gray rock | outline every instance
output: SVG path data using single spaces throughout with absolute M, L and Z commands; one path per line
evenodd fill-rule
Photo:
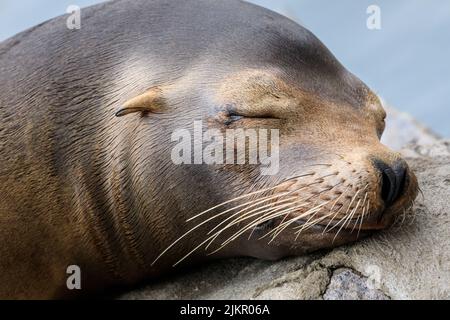
M 326 291 L 322 297 L 326 300 L 388 300 L 389 298 L 381 291 L 375 288 L 370 279 L 364 276 L 360 275 L 354 270 L 346 268 L 340 268 L 335 271 L 332 276 Z

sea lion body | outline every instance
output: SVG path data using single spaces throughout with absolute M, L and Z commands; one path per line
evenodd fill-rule
M 244 2 L 199 0 L 177 1 L 114 1 L 83 9 L 80 31 L 66 28 L 67 15 L 53 19 L 3 42 L 0 46 L 0 243 L 0 298 L 53 298 L 87 294 L 115 286 L 130 285 L 169 272 L 176 261 L 197 246 L 208 229 L 200 229 L 186 237 L 160 257 L 161 253 L 197 223 L 186 223 L 192 216 L 239 195 L 277 184 L 290 177 L 305 174 L 308 166 L 315 168 L 313 173 L 328 185 L 341 184 L 351 190 L 363 183 L 346 184 L 343 178 L 364 170 L 356 179 L 366 179 L 372 202 L 373 222 L 367 214 L 368 225 L 375 223 L 386 208 L 380 199 L 382 176 L 375 172 L 372 157 L 392 165 L 399 157 L 380 144 L 382 110 L 378 100 L 362 82 L 346 70 L 310 32 L 278 14 Z M 281 129 L 280 174 L 263 178 L 254 166 L 174 165 L 171 160 L 171 135 L 176 128 L 191 128 L 193 120 L 203 120 L 204 124 L 221 130 L 238 126 Z M 265 241 L 248 241 L 248 232 L 212 257 L 196 250 L 189 258 L 189 263 L 229 256 L 251 256 L 274 259 L 357 240 L 356 233 L 342 231 L 340 238 L 312 229 L 294 245 L 294 238 L 283 234 L 270 245 Z M 162 105 L 161 112 L 145 112 L 114 116 L 126 102 L 153 88 L 160 88 Z M 256 106 L 273 105 L 271 99 L 281 102 L 275 115 L 226 122 L 218 116 L 231 104 L 234 113 L 244 114 Z M 82 276 L 82 290 L 67 290 L 67 269 L 70 265 L 80 266 Z M 392 215 L 414 198 L 416 187 L 413 175 L 408 172 L 407 192 L 393 205 Z M 231 228 L 217 238 L 223 241 L 235 233 Z M 257 98 L 271 91 L 269 100 Z M 284 190 L 292 189 L 292 184 L 279 186 Z

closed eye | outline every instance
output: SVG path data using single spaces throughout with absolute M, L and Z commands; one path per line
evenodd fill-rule
M 229 114 L 227 118 L 225 119 L 224 123 L 225 125 L 229 125 L 238 121 L 247 119 L 252 120 L 279 120 L 279 118 L 267 115 L 240 115 L 233 113 L 234 114 Z
M 278 117 L 275 117 L 271 112 L 269 113 L 251 113 L 239 112 L 239 113 L 234 110 L 228 110 L 227 115 L 228 117 L 232 119 L 239 120 L 243 118 L 262 119 L 278 119 Z

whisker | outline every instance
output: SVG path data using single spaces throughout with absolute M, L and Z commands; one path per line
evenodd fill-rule
M 310 228 L 318 223 L 317 220 L 320 220 L 318 219 L 312 221 L 315 222 L 308 226 L 309 221 L 318 214 L 321 210 L 320 208 L 319 210 L 314 213 L 306 223 L 302 225 L 300 230 L 296 232 L 296 236 L 294 240 L 294 242 L 297 241 L 298 237 L 300 236 L 301 232 Z
M 328 232 L 332 231 L 334 228 L 338 227 L 341 222 L 345 220 L 346 221 L 347 221 L 349 210 L 350 212 L 350 208 L 351 208 L 354 201 L 358 195 L 360 191 L 359 189 L 352 198 L 352 199 L 349 204 L 346 212 L 340 220 L 328 230 Z
M 309 222 L 319 211 L 317 212 L 312 216 L 301 226 L 296 227 L 293 229 L 299 228 L 301 229 L 297 232 L 297 238 L 296 236 L 295 241 L 303 230 L 307 230 L 317 224 L 321 221 L 334 214 L 333 209 L 337 202 L 343 194 L 342 192 L 341 194 L 336 200 L 330 210 L 330 213 L 322 217 L 312 221 L 313 222 Z M 342 182 L 341 182 L 339 183 L 338 183 L 332 187 L 324 191 L 329 191 L 333 189 L 342 184 Z
M 189 230 L 182 235 L 173 242 L 163 251 L 162 251 L 152 263 L 151 265 L 154 265 L 163 255 L 180 241 L 197 229 L 202 226 L 214 219 L 224 214 L 234 210 L 237 208 L 253 203 L 256 200 L 254 200 L 244 204 L 236 206 L 232 208 L 219 213 L 205 220 L 198 224 L 194 227 Z
M 206 243 L 217 236 L 214 233 L 213 235 L 209 237 L 198 245 L 182 258 L 177 262 L 172 266 L 174 267 L 180 263 Z M 207 254 L 210 255 L 211 255 L 219 251 L 228 244 L 227 242 L 224 246 L 223 243 L 219 248 L 210 253 Z M 250 227 L 256 226 L 261 223 L 266 221 L 261 221 L 261 219 L 258 219 L 258 222 L 251 225 L 253 226 Z M 265 219 L 268 220 L 269 220 L 273 218 L 274 217 L 270 216 Z M 222 232 L 224 230 L 222 230 L 218 232 Z
M 359 220 L 361 219 L 361 224 L 362 222 L 363 221 L 361 217 L 363 216 L 361 215 L 360 215 L 355 222 L 353 227 L 351 231 L 352 234 L 358 224 Z M 365 202 L 367 198 L 367 194 L 369 193 L 366 192 L 362 203 L 361 206 L 362 209 L 364 209 Z
M 257 226 L 258 225 L 263 222 L 270 220 L 279 216 L 285 215 L 286 216 L 282 219 L 285 220 L 287 215 L 293 211 L 303 207 L 308 204 L 305 202 L 301 202 L 301 204 L 299 205 L 297 205 L 291 208 L 287 208 L 281 211 L 278 211 L 278 213 L 275 209 L 274 212 L 270 217 L 271 218 L 267 219 L 267 216 L 262 216 L 261 219 L 262 221 L 257 220 L 254 222 Z M 267 234 L 257 239 L 259 240 L 263 239 Z M 245 230 L 243 229 L 241 229 L 241 231 L 244 230 L 245 233 Z M 245 227 L 244 227 L 245 229 L 248 225 Z
M 360 199 L 359 199 L 357 204 L 354 210 L 352 210 L 352 212 L 346 226 L 347 227 L 349 226 L 354 216 L 359 208 L 360 205 L 362 200 Z
M 315 205 L 315 206 L 304 213 L 298 216 L 292 218 L 284 223 L 284 225 L 281 229 L 277 231 L 269 242 L 269 244 L 283 231 L 290 225 L 295 222 L 311 214 L 314 215 L 330 202 L 331 202 L 331 200 L 323 203 L 319 205 Z M 270 231 L 268 234 L 264 235 L 261 239 L 267 236 L 267 235 L 271 233 Z
M 234 217 L 244 212 L 249 209 L 267 201 L 275 199 L 289 194 L 290 193 L 285 193 L 281 195 L 276 195 L 264 200 L 256 202 L 249 206 L 233 214 L 218 224 L 207 233 L 207 234 L 211 234 L 213 231 L 217 229 L 222 225 L 233 218 Z M 261 206 L 263 207 L 258 207 L 246 213 L 247 214 L 254 212 L 267 207 L 275 205 L 273 204 L 275 203 L 270 203 L 268 204 Z M 279 201 L 275 202 L 277 203 L 281 203 L 292 200 L 297 198 L 296 196 L 292 196 L 292 197 Z
M 284 193 L 283 194 L 275 195 L 269 198 L 264 201 L 258 202 L 252 205 L 251 207 L 253 207 L 256 205 L 264 202 L 270 200 L 277 198 L 281 196 L 285 196 L 302 190 L 315 184 L 320 183 L 322 182 L 319 180 L 320 181 L 315 181 L 306 185 L 303 185 L 298 188 L 295 189 Z M 209 234 L 225 223 L 227 221 L 228 221 L 240 213 L 245 212 L 245 209 L 234 214 L 223 221 L 207 233 Z M 227 212 L 232 211 L 233 208 L 226 211 Z M 241 206 L 233 207 L 235 208 L 244 206 L 242 205 Z M 317 179 L 322 179 L 323 178 L 319 178 Z
M 285 222 L 283 221 L 275 228 L 267 233 L 263 236 L 258 239 L 260 240 L 273 233 L 277 233 L 278 231 L 279 230 L 284 227 L 288 222 Z M 304 200 L 304 206 L 310 202 L 307 202 L 315 196 L 312 196 Z M 315 206 L 317 202 L 317 200 L 314 205 Z M 288 215 L 290 213 L 289 211 Z M 298 209 L 300 208 L 295 208 Z M 283 220 L 285 220 L 284 218 Z
M 245 208 L 234 214 L 214 227 L 214 228 L 207 233 L 212 235 L 204 241 L 186 256 L 188 256 L 202 245 L 208 241 L 215 238 L 225 230 L 244 220 L 248 219 L 255 215 L 260 215 L 266 211 L 261 211 L 261 208 L 248 212 L 248 210 L 258 205 L 271 200 L 285 196 L 314 184 L 323 183 L 323 178 L 331 175 L 331 174 L 323 177 L 314 179 L 314 182 L 307 185 L 301 185 L 298 189 L 276 195 L 269 195 L 257 198 L 235 206 L 231 208 L 218 213 L 199 223 L 187 231 L 173 242 L 155 258 L 151 265 L 153 266 L 163 255 L 183 239 L 196 230 L 207 223 L 225 214 L 244 207 Z M 305 174 L 293 176 L 272 187 L 259 190 L 243 195 L 239 196 L 216 205 L 201 212 L 186 220 L 186 222 L 192 221 L 214 210 L 222 207 L 226 205 L 243 199 L 247 199 L 253 196 L 262 194 L 266 192 L 272 191 L 280 187 L 284 183 L 307 176 L 314 176 L 316 172 L 310 172 Z M 277 212 L 275 214 L 282 214 L 276 211 L 281 210 L 280 203 L 292 201 L 293 197 L 292 198 L 279 201 L 277 201 L 273 204 L 262 206 L 265 207 L 275 206 L 264 215 L 271 214 L 271 212 Z M 234 220 L 226 226 L 214 234 L 210 234 L 235 217 L 245 212 L 244 216 Z M 309 166 L 331 166 L 331 164 L 326 164 L 318 163 Z M 288 212 L 305 205 L 304 203 L 296 207 L 285 210 L 283 211 Z M 259 217 L 259 221 L 255 226 L 262 222 L 261 218 L 268 219 L 263 217 Z M 180 262 L 179 260 L 174 266 Z M 254 214 L 250 213 L 257 212 Z
M 179 264 L 187 258 L 194 252 L 200 248 L 202 246 L 212 239 L 216 237 L 216 234 L 213 234 L 190 251 L 184 256 L 174 264 L 171 266 L 173 267 L 177 266 Z M 217 249 L 207 255 L 211 255 L 217 252 L 227 245 L 229 242 L 226 245 L 222 244 L 222 246 L 218 249 Z M 256 226 L 262 222 L 265 222 L 263 221 L 259 222 L 258 222 L 254 225 Z M 269 220 L 273 218 L 274 217 L 268 217 L 267 220 Z M 221 232 L 223 232 L 223 230 L 218 231 Z M 273 216 L 276 217 L 276 215 Z
M 227 224 L 227 225 L 215 233 L 214 234 L 215 236 L 207 246 L 205 249 L 206 251 L 208 248 L 212 243 L 222 232 L 239 223 L 252 217 L 257 216 L 263 213 L 269 214 L 279 209 L 287 207 L 297 202 L 299 202 L 303 200 L 298 200 L 295 202 L 282 205 L 278 205 L 275 207 L 269 207 L 268 209 L 262 210 L 259 208 L 255 209 L 253 214 L 244 216 L 245 217 L 240 217 Z M 208 235 L 211 233 L 209 231 Z
M 301 231 L 306 230 L 319 223 L 320 222 L 333 215 L 335 215 L 335 212 L 333 211 L 334 205 L 333 206 L 330 210 L 330 213 L 319 218 L 309 223 L 310 224 L 306 224 L 303 226 L 297 228 L 303 228 L 299 231 L 297 231 L 298 235 L 297 234 L 297 238 Z M 325 229 L 322 234 L 324 234 L 327 228 L 333 219 L 327 224 L 327 226 Z M 366 195 L 364 199 L 363 204 L 364 205 L 366 197 L 367 197 L 367 192 Z M 340 197 L 344 194 L 340 194 L 342 195 L 337 199 L 338 201 Z M 335 203 L 336 205 L 337 201 L 335 201 Z M 361 221 L 362 223 L 362 218 Z
M 242 207 L 254 204 L 256 200 L 260 203 L 271 200 L 278 197 L 284 196 L 296 191 L 297 190 L 286 192 L 275 196 L 271 195 L 263 197 L 258 199 L 258 198 L 253 200 L 226 210 L 215 215 L 203 221 L 183 234 L 170 245 L 153 261 L 151 265 L 155 263 L 169 250 L 180 241 L 197 229 L 202 226 L 214 219 L 227 213 Z M 206 214 L 206 211 L 202 212 Z M 193 219 L 189 219 L 189 221 Z
M 356 206 L 352 211 L 350 215 L 346 214 L 347 218 L 341 226 L 335 235 L 332 242 L 333 244 L 335 240 L 340 232 L 345 226 L 347 224 L 350 222 L 352 217 L 353 217 L 359 206 L 361 201 L 361 199 L 360 198 Z
M 352 234 L 358 224 L 361 217 L 360 215 L 356 220 L 353 227 L 351 231 Z
M 218 236 L 215 234 L 214 234 L 207 238 L 194 248 L 190 251 L 184 256 L 174 264 L 171 266 L 173 267 L 177 266 L 179 264 L 187 258 L 193 253 L 197 250 L 202 246 L 212 239 L 213 239 Z M 226 246 L 222 244 L 222 246 L 218 249 L 208 254 L 209 255 L 213 254 L 217 252 L 224 247 Z M 266 220 L 268 220 L 272 219 L 272 217 L 270 217 Z M 259 222 L 254 225 L 257 226 L 260 222 Z M 218 231 L 219 232 L 223 232 L 223 228 L 222 230 Z
M 291 224 L 290 221 L 292 220 L 288 220 L 288 221 L 284 223 L 280 223 L 277 227 L 272 230 L 273 232 L 274 234 L 272 238 L 268 243 L 269 244 L 282 232 Z M 319 199 L 316 199 L 313 205 L 313 208 L 316 207 L 318 200 Z M 272 232 L 269 232 L 269 234 L 272 233 Z M 308 201 L 309 199 L 305 200 Z M 310 198 L 312 198 L 311 196 Z
M 302 226 L 297 227 L 295 228 L 300 228 L 302 229 L 296 232 L 297 233 L 298 233 L 297 237 L 303 230 L 307 230 L 322 221 L 331 216 L 335 215 L 336 213 L 330 209 L 330 213 L 327 214 L 309 223 Z M 328 223 L 327 227 L 329 225 Z M 325 232 L 321 233 L 324 234 L 324 233 Z M 341 208 L 342 210 L 342 207 Z
M 292 211 L 298 209 L 295 207 L 293 208 L 289 208 L 273 214 L 268 216 L 262 217 L 259 219 L 257 219 L 251 223 L 242 228 L 228 239 L 221 244 L 221 248 L 225 246 L 232 241 L 233 241 L 242 234 L 244 233 L 250 228 L 263 222 L 268 221 L 277 217 L 283 215 L 287 212 Z M 309 210 L 306 212 L 297 218 L 300 218 L 309 215 L 311 210 Z M 298 206 L 296 207 L 302 207 L 300 206 L 302 205 Z
M 368 187 L 369 185 L 367 184 L 364 189 L 359 189 L 352 198 L 352 199 L 348 207 L 346 212 L 342 218 L 333 226 L 327 231 L 329 232 L 338 226 L 344 220 L 344 226 L 348 221 L 348 219 L 345 219 L 347 217 L 350 210 L 355 200 L 361 191 L 365 191 Z M 324 232 L 327 230 L 328 226 L 327 227 L 324 231 Z M 334 220 L 333 218 L 330 222 Z M 342 228 L 341 226 L 341 228 L 340 231 Z
M 300 233 L 302 231 L 307 230 L 313 226 L 324 220 L 330 216 L 334 215 L 336 213 L 333 211 L 328 214 L 316 219 L 311 222 L 307 224 L 305 223 L 304 225 L 293 228 L 296 229 L 302 229 L 298 231 L 296 231 L 296 233 Z
M 329 226 L 334 220 L 341 211 L 343 207 L 342 205 L 340 208 L 334 215 L 330 220 L 325 228 L 322 233 L 322 235 L 326 233 Z M 336 200 L 330 210 L 332 213 L 334 209 L 334 208 L 338 202 L 343 196 L 347 194 L 349 188 L 350 188 L 349 184 L 344 191 Z
M 252 211 L 245 214 L 244 216 L 234 220 L 230 223 L 224 228 L 223 227 L 222 231 L 228 229 L 229 227 L 249 218 L 262 213 L 262 212 L 259 211 L 260 208 L 257 209 Z M 295 192 L 297 192 L 312 185 L 323 182 L 321 181 L 317 181 L 309 184 L 288 192 L 288 194 Z M 217 226 L 211 230 L 208 234 L 217 229 L 219 225 L 221 225 L 226 221 L 231 220 L 229 219 L 236 215 L 238 214 L 233 214 L 232 216 L 226 219 Z M 305 200 L 301 199 L 292 203 L 293 204 L 301 202 L 307 202 L 310 198 L 314 197 L 312 195 L 311 197 Z M 215 239 L 222 232 L 217 232 L 215 237 L 208 245 L 205 249 L 209 249 L 208 248 Z M 304 206 L 304 203 L 301 205 L 294 208 L 297 209 Z M 277 206 L 273 211 L 280 209 L 280 206 Z M 258 212 L 249 216 L 249 213 L 254 212 L 254 211 Z M 263 210 L 264 213 L 268 210 Z M 285 205 L 281 207 L 286 207 L 286 205 Z M 271 213 L 269 211 L 267 214 Z
M 283 228 L 283 223 L 281 223 L 273 230 L 272 230 L 267 234 L 264 237 L 271 234 L 272 233 L 274 233 L 272 240 L 269 243 L 269 244 L 283 231 L 291 224 L 289 223 L 285 223 Z M 319 201 L 320 199 L 320 195 L 325 192 L 329 191 L 342 184 L 342 182 L 340 182 L 335 185 L 326 189 L 325 189 L 313 196 L 317 196 L 318 197 L 315 202 L 313 206 L 314 207 L 316 207 L 318 199 Z M 307 224 L 317 213 L 317 212 L 312 216 L 310 217 L 306 223 Z M 312 196 L 306 200 L 307 202 L 310 198 L 314 197 Z
M 367 200 L 370 200 L 367 198 L 368 194 L 366 191 L 366 193 L 363 202 L 363 209 L 360 222 L 358 231 L 357 236 L 357 238 L 359 238 L 360 230 L 361 232 L 362 225 L 366 211 L 367 210 L 368 210 L 366 203 Z M 353 233 L 353 230 L 352 231 Z
M 276 186 L 257 191 L 244 195 L 237 197 L 221 203 L 197 214 L 190 218 L 185 221 L 189 222 L 205 214 L 225 205 L 248 197 L 275 189 L 280 186 Z M 243 206 L 247 204 L 252 202 L 250 200 L 250 202 L 240 205 Z
M 179 264 L 187 258 L 194 252 L 197 250 L 211 239 L 215 236 L 215 234 L 209 237 L 194 248 L 188 253 L 179 260 L 174 264 L 171 266 L 173 267 L 177 266 Z
M 250 240 L 255 231 L 257 227 L 256 225 L 255 228 L 254 226 L 247 240 Z
M 201 212 L 190 218 L 185 221 L 187 222 L 191 221 L 213 210 L 223 206 L 230 203 L 258 194 L 274 190 L 284 183 L 286 183 L 296 179 L 309 176 L 313 176 L 315 173 L 314 172 L 310 173 L 293 176 L 288 178 L 274 186 L 269 188 L 266 188 L 256 191 L 240 196 L 234 198 L 221 203 Z
M 363 210 L 362 219 L 364 219 L 365 215 L 367 215 L 369 213 L 370 207 L 370 198 L 367 198 L 367 204 L 365 208 L 367 209 L 364 212 Z M 359 236 L 359 234 L 361 230 L 362 226 L 362 222 L 361 220 L 359 231 L 358 230 L 357 239 Z

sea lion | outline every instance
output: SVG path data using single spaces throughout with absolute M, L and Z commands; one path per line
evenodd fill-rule
M 235 0 L 220 1 L 200 0 L 174 1 L 161 0 L 112 1 L 82 10 L 81 30 L 68 30 L 65 16 L 45 22 L 2 43 L 0 47 L 0 164 L 0 298 L 61 298 L 96 293 L 109 288 L 135 284 L 145 279 L 153 279 L 172 270 L 173 266 L 191 265 L 210 259 L 239 256 L 275 259 L 348 243 L 390 225 L 411 203 L 417 194 L 417 180 L 401 156 L 381 144 L 385 113 L 379 99 L 366 85 L 343 67 L 322 43 L 309 31 L 289 19 L 255 5 Z M 222 132 L 228 129 L 277 129 L 279 133 L 279 169 L 276 175 L 262 175 L 258 164 L 176 164 L 171 160 L 173 130 L 192 127 L 194 120 L 202 120 L 204 126 Z M 68 290 L 66 267 L 74 265 L 81 269 L 81 290 Z

